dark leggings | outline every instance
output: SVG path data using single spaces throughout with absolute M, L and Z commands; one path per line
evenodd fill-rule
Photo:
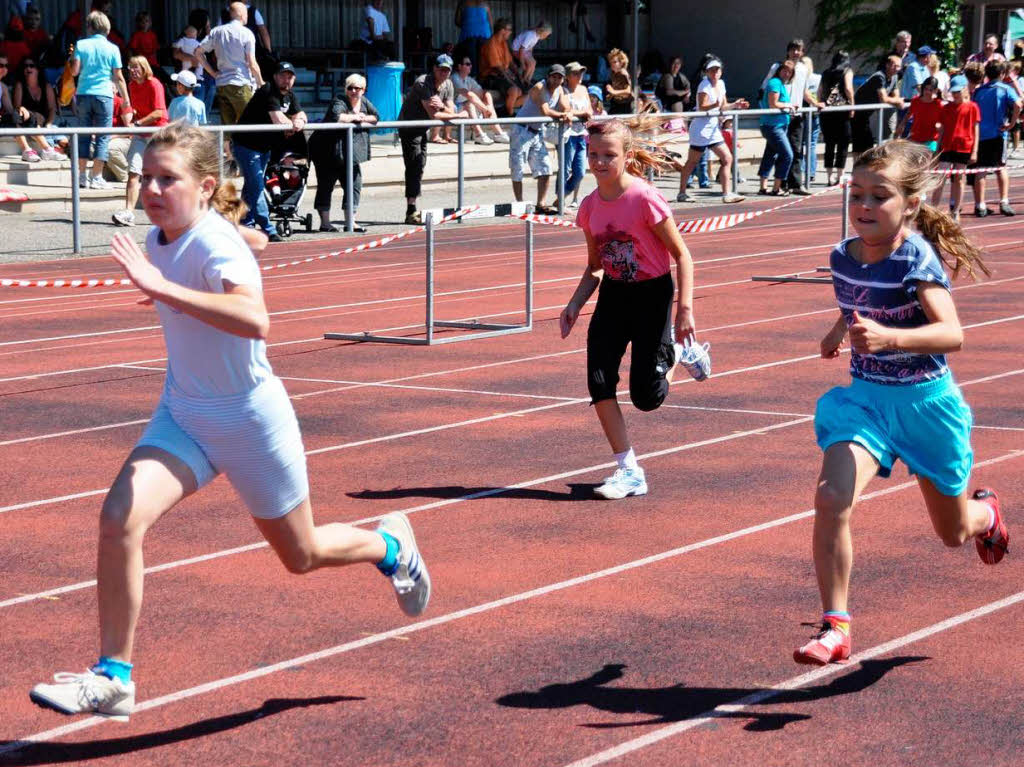
M 399 134 L 402 150 L 405 169 L 405 195 L 407 199 L 415 199 L 421 195 L 421 185 L 427 157 L 426 151 L 428 131 L 421 129 L 400 129 Z
M 848 113 L 842 112 L 824 112 L 820 118 L 825 147 L 824 154 L 824 166 L 828 169 L 836 168 L 841 170 L 845 168 L 848 150 L 852 134 L 851 123 Z
M 669 386 L 666 376 L 673 363 L 672 334 L 672 307 L 674 287 L 671 275 L 667 274 L 652 279 L 633 282 L 604 278 L 601 283 L 596 307 L 588 328 L 587 345 L 588 389 L 593 403 L 616 398 L 620 364 L 628 344 L 632 345 L 629 379 L 630 396 L 634 406 L 643 411 L 656 410 L 665 400 Z
M 344 191 L 343 204 L 343 211 L 349 191 L 345 188 L 345 168 L 332 161 L 326 162 L 314 162 L 317 179 L 317 189 L 314 204 L 314 209 L 319 212 L 324 211 L 329 213 L 331 206 L 331 199 L 335 184 L 340 183 Z M 353 161 L 353 210 L 358 209 L 360 201 L 362 181 L 360 163 Z

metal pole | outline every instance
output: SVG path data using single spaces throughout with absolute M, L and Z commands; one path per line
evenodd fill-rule
M 397 60 L 404 63 L 404 31 L 406 15 L 406 0 L 398 0 L 397 4 L 396 35 Z
M 345 203 L 345 215 L 346 219 L 345 228 L 345 232 L 352 233 L 354 230 L 355 223 L 354 216 L 354 172 L 353 141 L 352 128 L 345 129 L 345 193 L 344 197 Z
M 219 127 L 217 131 L 218 149 L 218 178 L 222 183 L 224 179 L 224 155 L 224 130 Z
M 732 181 L 733 193 L 738 193 L 739 180 L 738 159 L 738 151 L 739 113 L 729 113 L 733 120 L 733 127 L 731 145 L 731 150 L 733 159 L 732 168 Z
M 465 126 L 461 123 L 457 125 L 457 208 L 461 209 L 464 205 L 464 180 L 465 176 L 464 172 L 465 156 Z M 460 218 L 460 224 L 462 219 Z
M 804 188 L 809 188 L 811 181 L 811 153 L 815 150 L 810 146 L 812 133 L 812 129 L 813 113 L 809 112 L 804 114 L 806 133 L 805 131 L 804 152 Z
M 848 209 L 850 193 L 848 183 L 842 180 L 842 175 L 841 173 L 842 193 L 842 218 L 841 229 L 842 239 L 844 240 L 848 238 Z
M 532 328 L 533 298 L 534 256 L 534 222 L 528 219 L 525 221 L 526 227 L 526 256 L 525 321 L 526 326 Z
M 880 106 L 878 110 L 877 144 L 880 145 L 884 142 L 884 129 L 885 113 L 884 106 Z
M 635 96 L 639 91 L 639 64 L 640 60 L 639 49 L 639 4 L 640 0 L 632 0 L 632 15 L 633 37 L 633 43 L 631 55 L 632 59 L 632 85 Z
M 71 173 L 73 222 L 73 251 L 76 255 L 81 253 L 80 190 L 79 186 L 80 180 L 78 135 L 72 135 L 69 142 L 71 147 Z
M 558 124 L 557 153 L 558 166 L 556 190 L 558 203 L 557 204 L 557 214 L 562 215 L 564 211 L 565 181 L 565 147 L 564 143 L 565 135 L 565 123 L 560 121 Z
M 434 317 L 434 227 L 433 214 L 428 212 L 425 219 L 426 241 L 426 309 L 425 323 L 427 344 L 431 344 L 433 339 Z

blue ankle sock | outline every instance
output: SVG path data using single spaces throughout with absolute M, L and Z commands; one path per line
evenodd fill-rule
M 393 536 L 385 532 L 378 531 L 386 546 L 386 552 L 384 557 L 376 566 L 381 573 L 387 576 L 394 574 L 398 566 L 398 554 L 400 549 L 400 545 L 397 539 Z
M 124 662 L 105 656 L 101 656 L 97 662 L 92 668 L 93 673 L 106 676 L 111 679 L 116 679 L 127 685 L 131 680 L 131 673 L 133 668 L 133 664 Z

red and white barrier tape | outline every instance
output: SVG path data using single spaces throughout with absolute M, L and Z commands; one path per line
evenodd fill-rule
M 27 195 L 22 192 L 16 191 L 8 187 L 0 187 L 0 203 L 17 202 L 24 202 L 29 199 Z
M 133 283 L 128 278 L 88 279 L 70 279 L 62 278 L 35 280 L 0 278 L 0 287 L 64 287 L 85 288 L 119 286 L 129 286 Z M 399 239 L 425 231 L 426 226 L 420 226 L 379 239 L 364 243 L 338 251 L 279 264 L 262 266 L 261 271 L 269 271 L 316 261 L 379 247 Z M 479 208 L 478 204 L 461 209 L 439 220 L 434 226 L 443 225 Z
M 1008 165 L 1000 167 L 968 168 L 961 169 L 947 168 L 937 168 L 927 171 L 932 174 L 937 174 L 945 176 L 958 175 L 965 175 L 995 172 L 1002 170 L 1015 170 L 1024 168 L 1024 163 L 1017 165 Z
M 685 221 L 676 226 L 681 233 L 704 233 L 733 227 L 744 222 L 800 203 L 807 199 L 825 194 L 841 189 L 843 185 L 838 185 L 821 190 L 814 193 L 771 208 L 755 211 L 704 218 Z M 515 217 L 524 220 L 528 220 L 547 225 L 571 228 L 578 228 L 577 224 L 554 216 L 531 214 L 524 214 Z

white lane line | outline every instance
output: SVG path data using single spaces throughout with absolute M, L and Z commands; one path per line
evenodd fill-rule
M 320 661 L 335 656 L 473 616 L 626 572 L 811 517 L 814 509 L 779 518 L 649 556 L 439 616 L 279 662 L 271 665 L 171 693 L 137 704 L 133 713 L 140 713 L 228 687 L 240 684 L 298 666 Z M 0 755 L 16 751 L 31 743 L 45 742 L 110 721 L 103 717 L 89 717 L 63 726 L 24 737 L 0 748 Z M 945 621 L 950 627 L 1024 599 L 1024 591 L 1015 595 Z M 912 481 L 861 496 L 861 502 L 916 486 L 916 482 Z M 887 643 L 854 657 L 859 660 L 896 649 Z M 977 465 L 995 463 L 1022 455 L 1024 451 L 1016 451 Z M 917 640 L 936 632 L 933 626 L 911 635 Z M 838 667 L 833 671 L 826 667 L 812 674 L 836 673 L 846 667 Z
M 119 428 L 148 423 L 149 418 L 141 419 L 120 422 L 53 433 L 0 441 L 0 447 L 35 441 L 51 439 L 97 431 Z
M 991 425 L 985 425 L 973 424 L 973 429 L 980 429 L 1001 431 L 1020 432 L 1024 432 L 1024 428 L 1018 427 L 999 426 Z
M 783 692 L 800 688 L 828 677 L 851 672 L 857 668 L 857 664 L 889 653 L 906 646 L 1015 605 L 1024 601 L 1024 590 L 951 617 L 853 655 L 847 664 L 831 664 L 794 677 L 726 704 L 722 704 L 692 718 L 663 727 L 571 763 L 565 767 L 594 767 L 612 761 L 656 743 L 706 724 L 718 717 L 731 715 L 770 700 Z
M 428 509 L 500 494 L 514 490 L 526 488 L 606 469 L 615 466 L 615 462 L 606 462 L 557 474 L 533 479 L 515 484 L 468 494 L 441 502 L 403 509 L 404 513 L 410 514 Z M 688 443 L 641 455 L 637 459 L 649 459 L 742 438 L 805 423 L 812 418 L 805 417 L 783 423 L 770 425 L 697 442 Z M 2 608 L 95 586 L 94 580 L 57 588 L 34 594 L 20 595 L 0 602 Z M 260 542 L 237 549 L 230 549 L 205 555 L 200 559 L 190 559 L 168 563 L 143 570 L 147 574 L 175 568 L 197 561 L 204 561 L 230 555 L 238 552 L 265 548 L 268 544 Z M 346 523 L 353 525 L 368 524 L 379 520 L 384 515 L 375 515 Z
M 50 498 L 26 502 L 0 507 L 0 513 L 9 512 L 72 500 L 93 496 L 106 493 L 110 488 L 103 488 L 101 489 L 86 491 Z

